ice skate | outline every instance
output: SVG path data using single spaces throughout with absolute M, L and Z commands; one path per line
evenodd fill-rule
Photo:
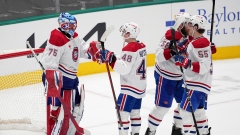
M 145 135 L 155 135 L 156 133 L 156 131 L 150 131 L 150 129 L 148 127 L 145 133 Z
M 172 131 L 171 135 L 184 135 L 182 133 L 182 129 L 181 128 L 177 128 L 175 125 L 175 123 L 172 128 Z

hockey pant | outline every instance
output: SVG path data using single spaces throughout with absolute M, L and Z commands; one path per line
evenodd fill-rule
M 155 102 L 154 100 L 155 106 L 151 112 L 150 112 L 148 120 L 149 120 L 149 123 L 148 123 L 150 131 L 155 131 L 160 124 L 163 119 L 164 115 L 168 112 L 169 109 L 172 105 L 173 99 L 175 99 L 177 103 L 180 103 L 182 99 L 183 91 L 184 93 L 184 88 L 182 87 L 183 81 L 184 80 L 172 80 L 165 78 L 158 73 L 160 72 L 155 71 L 154 74 L 156 86 L 155 97 Z M 182 127 L 182 120 L 179 112 L 180 108 L 179 105 L 174 111 L 174 113 L 173 120 L 177 127 Z

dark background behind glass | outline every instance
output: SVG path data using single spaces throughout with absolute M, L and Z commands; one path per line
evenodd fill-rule
M 84 10 L 93 8 L 104 7 L 119 5 L 124 4 L 140 3 L 143 2 L 158 1 L 156 0 L 0 0 L 0 21 L 3 21 L 15 19 L 37 16 L 49 14 L 53 14 L 63 12 L 67 12 L 77 10 Z M 163 0 L 166 1 L 172 1 L 170 0 Z

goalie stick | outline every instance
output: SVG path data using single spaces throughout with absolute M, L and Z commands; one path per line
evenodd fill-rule
M 82 135 L 91 135 L 90 131 L 87 131 L 89 130 L 83 128 L 79 126 L 74 117 L 70 111 L 67 107 L 67 106 L 62 97 L 58 94 L 57 97 L 59 99 L 63 106 L 65 111 L 70 118 L 75 127 L 77 132 Z M 33 50 L 33 49 L 30 44 L 28 40 L 26 43 L 29 48 L 37 61 L 41 67 L 45 74 L 45 69 L 42 64 L 38 59 L 37 56 Z
M 115 106 L 116 106 L 117 114 L 120 124 L 121 128 L 122 134 L 123 135 L 123 126 L 120 114 L 119 108 L 118 108 L 116 96 L 112 80 L 109 67 L 107 62 L 106 65 L 107 70 L 110 83 L 111 87 L 114 100 Z M 113 25 L 109 27 L 108 27 L 106 31 L 105 31 L 100 39 L 101 45 L 103 52 L 105 49 L 104 44 L 108 36 L 115 28 Z
M 192 104 L 191 99 L 188 93 L 189 93 L 189 91 L 187 87 L 186 80 L 184 74 L 184 72 L 182 66 L 180 66 L 180 69 L 182 73 L 183 79 L 184 84 L 187 95 L 187 100 L 189 101 L 190 109 L 191 107 L 191 112 L 194 123 L 195 128 L 197 133 L 197 135 L 200 135 L 199 132 L 197 125 L 196 119 L 194 113 Z M 179 54 L 176 44 L 175 35 L 175 29 L 172 28 L 171 31 L 172 38 L 173 42 L 173 46 L 176 53 L 176 55 L 180 55 Z

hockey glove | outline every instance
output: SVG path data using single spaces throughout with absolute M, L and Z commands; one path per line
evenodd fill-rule
M 211 43 L 211 50 L 212 54 L 215 54 L 217 52 L 216 45 L 213 43 Z
M 101 43 L 97 41 L 92 41 L 89 46 L 89 47 L 87 51 L 88 59 L 93 59 L 91 60 L 96 61 L 100 59 L 100 54 L 99 50 L 101 46 Z
M 191 60 L 187 58 L 180 55 L 175 55 L 174 58 L 176 67 L 177 66 L 181 66 L 185 68 L 186 69 L 189 67 L 191 67 Z
M 108 50 L 103 50 L 105 51 L 102 50 L 100 51 L 101 57 L 102 62 L 107 63 L 105 62 L 111 63 L 116 61 L 112 61 L 114 60 L 114 57 L 115 57 L 116 60 L 116 57 L 114 55 L 114 53 Z
M 189 40 L 187 38 L 182 41 L 178 40 L 180 41 L 177 41 L 177 47 L 179 51 L 180 55 L 181 53 L 185 53 L 187 49 L 188 43 L 189 45 Z

